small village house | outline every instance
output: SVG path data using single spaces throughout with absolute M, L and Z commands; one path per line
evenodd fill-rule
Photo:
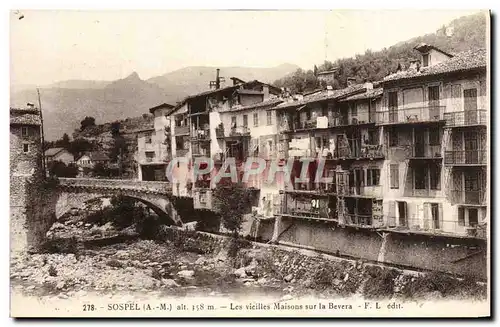
M 63 148 L 50 148 L 45 151 L 45 156 L 46 164 L 47 168 L 51 162 L 58 161 L 62 162 L 67 165 L 68 165 L 75 162 L 73 154 L 72 154 L 67 150 Z

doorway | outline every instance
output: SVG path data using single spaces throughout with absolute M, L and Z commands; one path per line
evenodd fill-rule
M 397 201 L 398 212 L 399 220 L 399 226 L 408 227 L 407 208 L 407 203 L 404 201 Z
M 424 130 L 420 129 L 414 129 L 414 157 L 425 157 L 425 134 Z

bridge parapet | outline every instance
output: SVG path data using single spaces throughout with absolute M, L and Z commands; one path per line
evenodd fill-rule
M 131 190 L 139 192 L 162 194 L 172 194 L 172 186 L 170 182 L 148 181 L 126 180 L 109 179 L 87 178 L 59 178 L 60 186 L 65 187 L 100 189 L 125 190 Z

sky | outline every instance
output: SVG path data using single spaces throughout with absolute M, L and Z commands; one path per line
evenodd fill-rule
M 423 34 L 431 33 L 452 20 L 476 12 L 472 10 L 418 10 L 395 10 L 377 11 L 373 10 L 261 11 L 51 11 L 22 11 L 24 18 L 19 21 L 16 11 L 10 12 L 10 85 L 34 85 L 41 86 L 64 80 L 74 79 L 97 80 L 114 80 L 123 78 L 136 71 L 143 80 L 188 66 L 222 66 L 272 67 L 284 63 L 292 63 L 308 69 L 327 60 L 353 56 L 368 49 L 375 51 Z

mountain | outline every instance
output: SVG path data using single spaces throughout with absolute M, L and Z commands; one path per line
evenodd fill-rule
M 164 102 L 174 104 L 185 96 L 209 90 L 209 81 L 214 80 L 216 67 L 200 67 L 188 67 L 146 80 L 142 80 L 139 75 L 135 72 L 123 79 L 112 81 L 73 80 L 59 82 L 39 88 L 44 117 L 44 130 L 47 140 L 54 140 L 60 138 L 65 133 L 72 135 L 73 130 L 80 127 L 80 123 L 87 115 L 95 118 L 97 124 L 114 121 L 131 117 L 136 117 L 148 112 L 148 109 Z M 229 78 L 233 76 L 248 80 L 257 79 L 266 82 L 270 82 L 295 70 L 299 67 L 288 63 L 272 68 L 221 67 L 221 76 L 226 76 L 226 83 L 230 83 Z M 11 86 L 11 106 L 24 107 L 27 102 L 38 103 L 35 86 Z
M 348 77 L 355 77 L 358 83 L 369 81 L 379 81 L 389 74 L 395 71 L 399 64 L 407 68 L 411 59 L 417 59 L 417 53 L 413 48 L 420 43 L 428 43 L 452 54 L 467 50 L 481 48 L 486 48 L 486 30 L 488 15 L 484 12 L 457 18 L 438 29 L 436 32 L 416 37 L 406 41 L 400 42 L 388 48 L 377 51 L 368 50 L 363 54 L 358 54 L 350 58 L 339 59 L 334 62 L 326 62 L 318 67 L 318 71 L 330 70 L 334 67 L 338 68 L 336 79 L 333 84 L 333 88 L 341 88 L 346 86 Z M 293 90 L 301 90 L 303 81 L 311 74 L 301 71 L 284 77 L 275 81 L 275 85 L 281 87 L 287 87 Z M 316 86 L 318 83 L 314 81 L 308 84 Z
M 187 67 L 159 76 L 148 79 L 147 81 L 158 85 L 173 94 L 178 94 L 184 97 L 185 96 L 205 91 L 209 88 L 209 82 L 215 79 L 216 69 L 220 68 L 220 76 L 224 77 L 227 85 L 231 84 L 230 77 L 237 77 L 246 81 L 254 80 L 258 80 L 263 82 L 270 83 L 277 79 L 293 72 L 300 67 L 292 64 L 283 64 L 278 66 L 269 68 L 235 67 L 215 67 L 197 66 Z
M 158 86 L 140 79 L 137 73 L 133 73 L 126 78 L 111 82 L 100 88 L 66 88 L 50 87 L 40 88 L 40 95 L 44 117 L 44 130 L 47 140 L 59 139 L 64 133 L 72 134 L 73 130 L 80 127 L 80 123 L 85 116 L 91 116 L 95 118 L 97 123 L 101 123 L 138 116 L 148 113 L 148 109 L 163 102 L 174 102 L 178 96 L 170 96 Z M 23 106 L 28 102 L 37 103 L 36 90 L 31 89 L 18 92 L 11 95 L 11 106 Z M 95 85 L 98 83 L 90 83 Z

